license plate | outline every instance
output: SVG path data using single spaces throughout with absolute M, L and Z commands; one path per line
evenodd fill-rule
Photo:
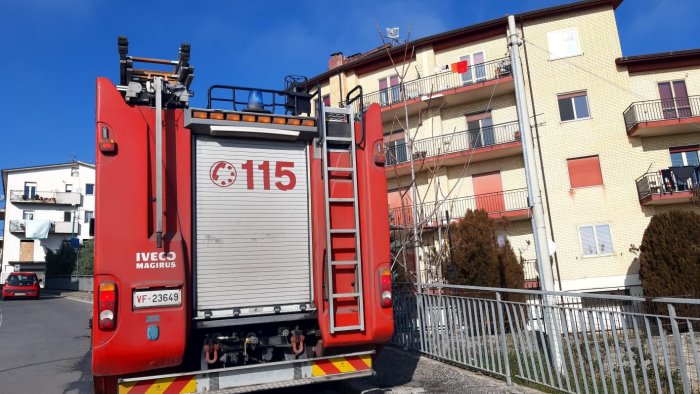
M 15 292 L 14 295 L 21 296 L 25 295 L 27 293 L 23 292 Z
M 133 306 L 135 309 L 142 308 L 169 306 L 180 306 L 182 303 L 181 289 L 164 289 L 162 290 L 156 290 L 134 291 L 133 296 Z

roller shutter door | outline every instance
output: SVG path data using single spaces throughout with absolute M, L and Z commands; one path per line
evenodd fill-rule
M 195 270 L 197 315 L 201 317 L 207 311 L 230 311 L 234 308 L 243 309 L 242 315 L 271 309 L 265 307 L 309 304 L 311 299 L 310 282 L 309 202 L 307 174 L 308 158 L 305 143 L 213 138 L 199 136 L 195 140 L 195 197 L 196 229 Z

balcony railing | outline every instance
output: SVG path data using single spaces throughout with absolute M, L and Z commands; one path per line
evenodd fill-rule
M 429 138 L 418 140 L 413 143 L 413 151 L 414 159 L 420 159 L 486 147 L 519 141 L 521 138 L 518 122 L 514 121 L 480 128 L 467 130 Z M 386 165 L 392 165 L 399 164 L 408 161 L 408 154 L 407 143 L 403 142 L 387 146 L 386 151 Z
M 405 82 L 364 95 L 363 100 L 366 106 L 372 103 L 378 103 L 383 107 L 399 103 L 419 97 L 443 91 L 493 80 L 511 75 L 511 66 L 509 58 L 502 58 L 487 62 L 469 65 L 466 73 L 462 74 L 450 72 L 445 72 Z M 356 106 L 355 110 L 360 109 Z
M 417 223 L 421 225 L 434 225 L 445 221 L 445 212 L 448 211 L 451 219 L 460 218 L 464 216 L 468 210 L 473 210 L 481 209 L 493 214 L 528 209 L 528 200 L 527 189 L 516 189 L 507 191 L 444 200 L 436 202 L 428 202 L 417 205 Z M 390 223 L 392 227 L 405 227 L 413 225 L 412 206 L 403 207 L 390 209 Z
M 628 131 L 636 125 L 640 123 L 665 120 L 681 119 L 691 117 L 700 116 L 700 96 L 691 96 L 682 98 L 641 101 L 632 103 L 623 113 L 626 128 Z
M 540 287 L 540 282 L 539 275 L 537 267 L 537 261 L 533 259 L 531 260 L 524 260 L 520 262 L 523 268 L 524 277 L 525 281 L 525 288 L 531 289 Z
M 694 166 L 679 166 L 677 167 L 671 167 L 656 172 L 652 172 L 645 174 L 637 179 L 636 184 L 640 201 L 652 195 L 663 195 L 689 191 L 700 183 L 700 167 Z
M 80 233 L 80 223 L 67 222 L 61 221 L 52 221 L 49 232 L 56 234 L 76 234 Z M 12 233 L 20 233 L 26 231 L 26 220 L 9 220 L 9 231 Z
M 59 205 L 80 205 L 81 201 L 81 193 L 71 192 L 41 191 L 28 193 L 21 190 L 10 190 L 10 201 L 14 203 L 54 204 Z

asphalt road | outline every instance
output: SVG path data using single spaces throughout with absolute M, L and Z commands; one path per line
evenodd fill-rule
M 91 304 L 53 296 L 43 296 L 38 301 L 20 299 L 0 302 L 0 393 L 5 394 L 28 393 L 92 393 L 92 380 L 90 370 L 90 333 L 88 327 L 88 322 Z

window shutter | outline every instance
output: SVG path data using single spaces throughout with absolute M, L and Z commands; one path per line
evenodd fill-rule
M 588 157 L 569 159 L 567 161 L 571 188 L 575 188 L 599 185 L 603 185 L 603 182 L 598 155 Z

